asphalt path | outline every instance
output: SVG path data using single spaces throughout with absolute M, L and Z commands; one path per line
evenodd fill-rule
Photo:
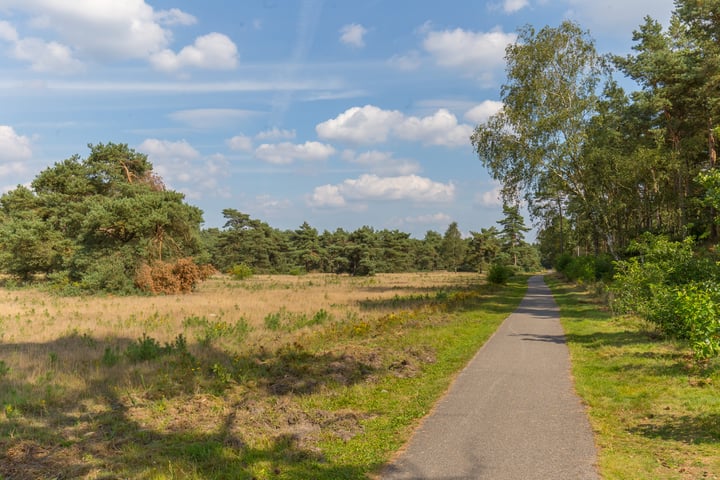
M 559 321 L 559 311 L 550 291 L 540 276 L 530 278 L 527 294 L 516 311 L 509 316 L 458 377 L 442 400 L 424 421 L 409 443 L 391 464 L 385 468 L 380 478 L 391 480 L 450 480 L 473 479 L 510 480 L 597 480 L 596 447 L 585 410 L 574 390 L 565 336 Z

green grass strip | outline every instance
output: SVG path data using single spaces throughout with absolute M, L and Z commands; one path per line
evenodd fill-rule
M 598 300 L 586 292 L 550 276 L 545 279 L 551 287 L 561 310 L 561 320 L 568 339 L 577 391 L 586 403 L 600 452 L 599 463 L 603 479 L 720 479 L 720 362 L 716 360 L 705 366 L 696 365 L 686 345 L 663 339 L 646 324 L 635 318 L 612 317 Z

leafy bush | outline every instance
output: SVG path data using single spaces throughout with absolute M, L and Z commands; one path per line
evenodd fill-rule
M 666 289 L 656 297 L 656 308 L 648 319 L 659 325 L 662 330 L 668 334 L 679 338 L 689 340 L 697 359 L 706 359 L 720 354 L 720 287 L 716 284 L 697 284 L 693 283 Z
M 243 263 L 239 264 L 236 264 L 227 271 L 229 275 L 236 280 L 243 280 L 249 278 L 254 274 L 253 269 L 249 266 Z
M 582 283 L 592 283 L 598 281 L 607 281 L 611 280 L 613 272 L 613 261 L 608 255 L 590 256 L 573 256 L 569 254 L 564 254 L 557 257 L 555 267 L 557 271 L 562 273 L 565 277 L 572 281 L 576 281 Z
M 494 263 L 490 268 L 488 272 L 487 278 L 488 282 L 498 285 L 505 284 L 514 274 L 514 270 L 509 266 L 498 263 Z
M 640 241 L 632 245 L 633 250 L 640 255 L 615 263 L 616 269 L 612 288 L 615 294 L 614 308 L 621 313 L 635 313 L 655 324 L 666 334 L 689 341 L 697 359 L 704 359 L 720 354 L 720 284 L 716 281 L 717 269 L 710 260 L 694 253 L 692 239 L 686 239 L 682 242 L 673 242 L 664 237 L 645 235 Z

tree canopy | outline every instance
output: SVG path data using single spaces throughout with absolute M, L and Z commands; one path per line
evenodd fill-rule
M 76 155 L 40 172 L 28 188 L 21 185 L 0 197 L 1 220 L 0 225 L 0 264 L 6 272 L 25 278 L 41 273 L 50 275 L 59 285 L 70 286 L 81 290 L 130 292 L 148 284 L 138 285 L 137 275 L 141 267 L 198 255 L 201 250 L 199 236 L 202 213 L 198 208 L 185 203 L 183 194 L 166 189 L 145 155 L 135 152 L 125 144 L 89 144 L 90 154 L 85 160 Z

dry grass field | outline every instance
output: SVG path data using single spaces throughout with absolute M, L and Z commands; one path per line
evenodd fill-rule
M 462 355 L 470 355 L 518 301 L 523 287 L 515 286 L 511 296 L 483 286 L 478 274 L 420 273 L 356 278 L 332 275 L 256 276 L 239 282 L 223 276 L 212 277 L 191 295 L 144 297 L 59 297 L 34 289 L 0 289 L 0 480 L 50 478 L 363 478 L 401 443 L 414 419 L 421 416 L 444 386 L 463 358 L 451 353 L 447 365 L 441 358 L 460 346 L 453 343 L 460 324 L 478 330 Z M 436 380 L 422 380 L 421 373 L 437 365 L 444 365 Z M 479 322 L 467 312 L 485 305 L 488 322 Z M 397 390 L 397 396 L 377 404 L 390 388 Z M 357 458 L 357 441 L 371 458 Z M 408 409 L 408 397 L 418 405 Z
M 88 340 L 104 340 L 120 337 L 134 339 L 146 334 L 162 342 L 171 341 L 178 333 L 188 329 L 186 318 L 203 318 L 216 322 L 221 321 L 233 325 L 245 320 L 252 331 L 262 334 L 263 321 L 272 314 L 290 317 L 306 316 L 311 318 L 322 310 L 337 319 L 356 316 L 376 317 L 397 309 L 405 303 L 419 303 L 440 291 L 464 289 L 478 282 L 478 274 L 431 272 L 412 274 L 382 274 L 371 277 L 352 277 L 345 275 L 312 274 L 300 276 L 260 275 L 241 281 L 235 281 L 223 276 L 216 276 L 203 283 L 197 291 L 189 295 L 122 297 L 111 296 L 93 297 L 69 297 L 51 296 L 39 290 L 0 290 L 0 341 L 7 343 L 46 343 L 63 337 L 80 336 Z

